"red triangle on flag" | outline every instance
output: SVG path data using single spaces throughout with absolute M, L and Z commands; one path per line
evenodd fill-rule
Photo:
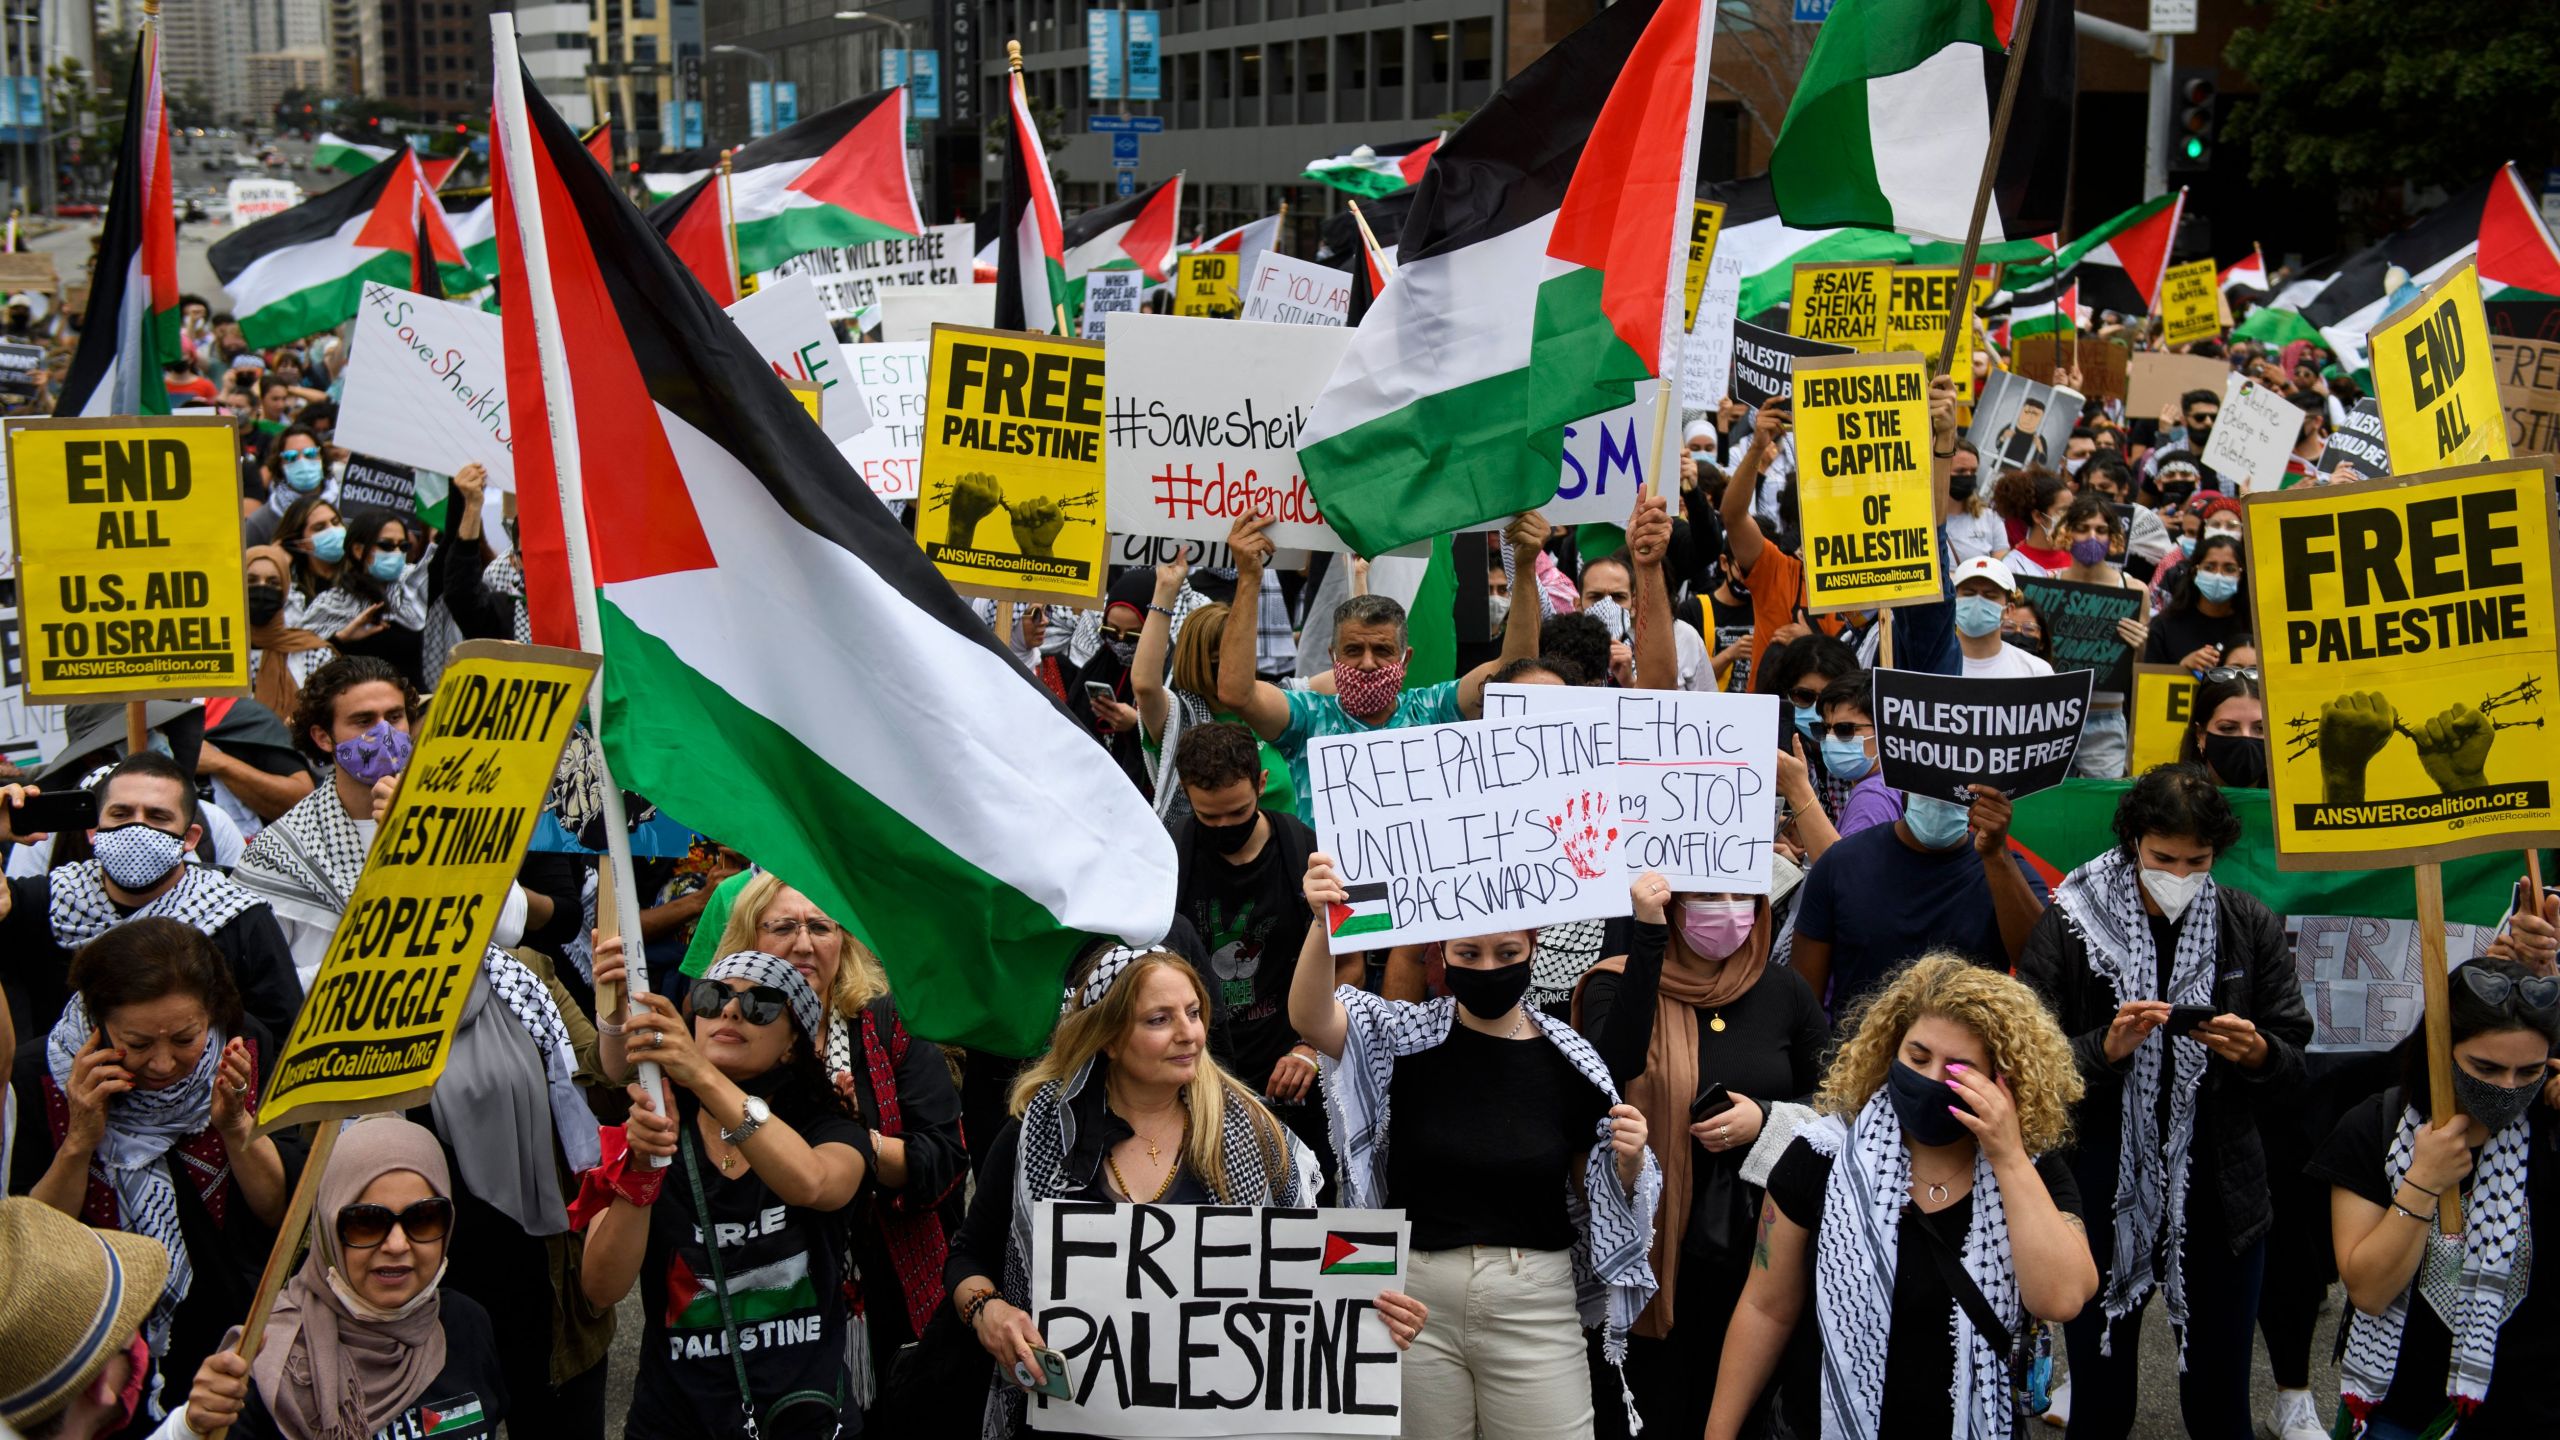
M 731 250 L 718 188 L 723 179 L 715 174 L 706 179 L 666 237 L 669 246 L 723 308 L 739 300 L 735 258 Z
M 1329 1268 L 1348 1258 L 1359 1247 L 1340 1233 L 1327 1233 L 1323 1250 L 1322 1267 Z
M 421 1432 L 432 1433 L 443 1417 L 443 1412 L 421 1405 L 418 1414 L 418 1424 Z
M 830 148 L 792 180 L 787 189 L 905 232 L 913 223 L 914 207 L 908 192 L 902 103 L 879 103 Z
M 2512 163 L 2492 179 L 2482 210 L 2477 254 L 2479 271 L 2485 281 L 2548 295 L 2560 295 L 2560 252 Z
M 1435 137 L 1398 159 L 1398 169 L 1408 185 L 1418 185 L 1431 157 L 1441 145 L 1441 137 Z

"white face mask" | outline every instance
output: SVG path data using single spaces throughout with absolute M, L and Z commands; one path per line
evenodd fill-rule
M 2208 869 L 2181 875 L 2144 866 L 2139 871 L 2140 883 L 2166 919 L 2176 922 L 2195 898 L 2211 875 Z

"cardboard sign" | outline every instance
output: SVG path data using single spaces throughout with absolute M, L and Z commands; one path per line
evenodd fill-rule
M 1885 307 L 1891 264 L 1799 264 L 1793 267 L 1788 329 L 1791 335 L 1865 353 L 1885 349 Z
M 1175 298 L 1176 313 L 1185 316 L 1214 317 L 1233 317 L 1238 310 L 1239 256 L 1223 252 L 1200 252 L 1181 256 Z
M 2358 480 L 2388 477 L 2392 471 L 2378 400 L 2365 396 L 2348 412 L 2344 424 L 2330 433 L 2328 445 L 2318 464 L 2320 477 L 2325 480 L 2342 462 L 2352 467 Z M 2560 346 L 2550 347 L 2560 355 Z
M 2307 1050 L 2316 1053 L 2388 1051 L 2416 1030 L 2423 1017 L 2423 963 L 2417 924 L 2412 920 L 2345 916 L 2288 916 L 2295 967 L 2315 1031 Z M 2458 967 L 2473 958 L 2495 937 L 2495 927 L 2448 923 L 2443 928 L 2448 968 Z
M 1042 1337 L 1064 1359 L 1069 1400 L 1030 1395 L 1026 1414 L 1034 1431 L 1128 1437 L 1395 1435 L 1402 1430 L 1401 1356 L 1374 1304 L 1379 1291 L 1405 1289 L 1411 1231 L 1402 1211 L 1138 1204 L 1040 1199 L 1031 1211 L 1031 1315 Z
M 2288 457 L 2301 438 L 2305 414 L 2279 393 L 2235 372 L 2226 373 L 2223 401 L 2213 431 L 2199 460 L 2221 479 L 2224 493 L 2245 494 L 2252 490 L 2281 487 Z
M 883 284 L 878 291 L 881 337 L 887 343 L 919 343 L 928 341 L 936 325 L 989 327 L 993 325 L 996 285 L 965 283 L 961 284 L 911 286 Z
M 1347 325 L 1352 277 L 1347 272 L 1266 250 L 1258 259 L 1254 273 L 1244 288 L 1241 319 L 1296 325 L 1337 326 Z
M 2360 868 L 2387 854 L 2394 865 L 2552 843 L 2560 748 L 2552 742 L 2556 665 L 2552 461 L 2531 457 L 2416 476 L 2252 494 L 2243 502 L 2247 548 L 2262 583 L 2250 587 L 2267 699 L 2275 836 L 2282 869 Z
M 2174 348 L 2217 337 L 2222 327 L 2218 270 L 2211 257 L 2166 268 L 2158 305 L 2163 324 L 2162 345 Z
M 0 343 L 0 392 L 30 396 L 38 389 L 37 372 L 44 368 L 45 351 L 41 346 L 29 344 Z
M 2118 631 L 2118 622 L 2139 616 L 2146 591 L 2136 588 L 2087 584 L 2045 577 L 2017 576 L 2020 591 L 2041 618 L 2048 644 L 2048 658 L 2057 674 L 2083 669 L 2095 673 L 2098 692 L 2123 693 L 2128 690 L 2134 653 Z
M 1792 394 L 1792 369 L 1799 358 L 1853 353 L 1851 348 L 1773 331 L 1736 318 L 1732 325 L 1733 341 L 1730 374 L 1730 397 L 1755 410 L 1772 400 Z
M 2037 466 L 2060 472 L 2070 431 L 2077 425 L 2084 399 L 2078 391 L 2035 382 L 2012 372 L 1994 371 L 1984 383 L 1966 436 L 1977 447 L 1982 471 L 1991 475 Z
M 2088 398 L 2123 402 L 2128 392 L 2128 366 L 2133 357 L 2122 343 L 2088 334 L 2069 336 L 2047 333 L 2013 339 L 2008 369 L 2029 379 L 2048 384 L 2056 384 L 2058 367 L 2076 367 L 2080 378 L 2079 391 Z
M 401 782 L 309 993 L 270 1074 L 258 1118 L 262 1135 L 295 1123 L 407 1108 L 425 1099 L 442 1073 L 510 884 L 522 864 L 561 753 L 599 660 L 581 652 L 473 640 L 455 647 Z
M 1886 295 L 1884 350 L 1917 352 L 1934 369 L 1945 338 L 1950 309 L 1957 298 L 1958 266 L 1896 265 L 1889 272 Z M 1988 276 L 1977 276 L 1970 287 L 1951 370 L 1957 381 L 1959 402 L 1970 403 L 1976 398 L 1972 362 L 1975 335 L 1971 318 L 1995 291 L 1995 283 Z
M 6 425 L 26 698 L 41 703 L 248 695 L 248 631 L 240 536 L 241 502 L 234 433 L 224 417 L 13 419 Z
M 2492 340 L 2499 393 L 2505 416 L 2510 453 L 2560 453 L 2560 343 L 2501 337 Z
M 780 379 L 816 388 L 818 403 L 817 418 L 830 439 L 841 445 L 869 427 L 872 413 L 857 391 L 845 388 L 853 383 L 813 282 L 803 274 L 784 275 L 726 309 L 731 321 Z
M 1649 871 L 1661 873 L 1678 890 L 1767 894 L 1775 819 L 1775 754 L 1765 741 L 1778 721 L 1775 696 L 1508 684 L 1486 687 L 1486 716 L 1564 718 L 1579 727 L 1572 742 L 1611 768 L 1616 786 L 1615 818 L 1622 832 L 1616 848 L 1621 874 L 1630 879 Z
M 1108 321 L 1112 315 L 1135 312 L 1141 309 L 1145 277 L 1140 271 L 1093 271 L 1085 277 L 1085 290 L 1082 317 L 1082 334 L 1088 339 L 1105 340 Z
M 1723 202 L 1694 201 L 1684 276 L 1684 333 L 1695 330 L 1715 248 L 1726 211 Z
M 363 285 L 333 443 L 368 456 L 449 475 L 476 461 L 485 468 L 492 493 L 513 490 L 513 414 L 508 404 L 503 334 L 499 316 L 469 305 L 455 304 L 366 280 Z
M 337 507 L 343 516 L 363 507 L 381 508 L 407 519 L 417 514 L 417 470 L 413 467 L 393 464 L 369 456 L 350 454 L 339 482 Z
M 1089 605 L 1099 598 L 1104 580 L 1104 367 L 1102 345 L 1085 340 L 945 326 L 933 330 L 917 536 L 928 556 L 957 589 L 1001 599 L 1047 599 Z
M 757 277 L 759 292 L 795 275 L 806 277 L 814 287 L 828 321 L 853 321 L 865 330 L 877 324 L 878 293 L 883 286 L 958 286 L 972 281 L 975 225 L 966 223 L 932 227 L 916 238 L 894 237 L 851 246 L 822 248 L 795 255 Z
M 1612 760 L 1594 753 L 1572 716 L 1523 716 L 1315 737 L 1308 745 L 1309 796 L 1321 849 L 1335 857 L 1350 897 L 1324 917 L 1332 952 L 1388 947 L 1630 913 L 1630 897 L 1617 850 L 1628 825 L 1618 811 Z
M 1734 335 L 1744 277 L 1743 261 L 1729 254 L 1714 257 L 1708 265 L 1697 321 L 1690 327 L 1682 372 L 1682 405 L 1688 410 L 1713 411 L 1731 391 L 1731 375 L 1735 354 Z
M 2164 406 L 2178 406 L 2185 394 L 2199 389 L 2220 395 L 2232 370 L 2226 360 L 2216 357 L 2145 351 L 2130 356 L 2125 408 L 2129 419 L 2155 418 Z
M 839 359 L 870 415 L 861 432 L 837 447 L 881 501 L 911 501 L 918 498 L 927 400 L 928 344 L 910 343 L 839 346 Z
M 2158 765 L 2177 761 L 2191 716 L 2193 700 L 2200 683 L 2193 673 L 2177 665 L 2136 664 L 2129 699 L 2130 743 L 2129 773 L 2137 777 Z
M 2396 471 L 2410 473 L 2507 458 L 2508 453 L 2492 346 L 2483 312 L 2477 262 L 2467 262 L 2426 289 L 2415 302 L 2400 309 L 2369 334 L 2368 345 L 2373 378 Z
M 1796 456 L 1806 580 L 1806 608 L 1816 613 L 1938 601 L 1943 597 L 1932 484 L 1931 433 L 1923 356 L 1912 352 L 1890 352 L 1871 356 L 1813 357 L 1797 363 L 1795 380 Z
M 2068 776 L 2087 719 L 2093 678 L 2087 670 L 2016 678 L 1974 678 L 1887 669 L 1873 672 L 1878 753 L 1885 785 L 1910 793 L 1970 804 L 1972 783 L 1993 786 L 2012 798 L 2060 784 Z

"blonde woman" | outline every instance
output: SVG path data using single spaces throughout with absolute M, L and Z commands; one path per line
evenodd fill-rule
M 982 1430 L 986 1437 L 1009 1436 L 1021 1429 L 1024 1390 L 1041 1376 L 1034 1348 L 1045 1344 L 1028 1310 L 1032 1205 L 1041 1200 L 1292 1206 L 1314 1204 L 1313 1161 L 1246 1086 L 1215 1064 L 1207 1052 L 1207 987 L 1188 963 L 1170 952 L 1112 949 L 1084 967 L 1069 991 L 1070 1004 L 1045 1054 L 1027 1066 L 1015 1084 L 1009 1121 L 988 1152 L 963 1231 L 955 1242 L 947 1270 L 953 1305 L 997 1366 Z M 1377 1306 L 1396 1345 L 1406 1347 L 1428 1318 L 1423 1306 L 1396 1292 L 1381 1292 Z
M 1172 764 L 1183 731 L 1214 721 L 1237 721 L 1240 717 L 1216 704 L 1218 656 L 1229 606 L 1211 602 L 1187 587 L 1188 561 L 1180 558 L 1157 567 L 1157 580 L 1131 665 L 1132 694 L 1154 780 L 1157 813 L 1171 823 L 1189 812 Z M 1266 741 L 1261 741 L 1266 779 L 1261 807 L 1286 813 L 1296 812 L 1295 788 L 1284 757 Z
M 1728 1331 L 1706 1437 L 1734 1440 L 1810 1298 L 1818 1325 L 1824 1435 L 1879 1440 L 1993 1440 L 2010 1435 L 2015 1412 L 2007 1366 L 2021 1326 L 2075 1317 L 2099 1285 L 2071 1173 L 2057 1156 L 2083 1085 L 2068 1041 L 2027 986 L 1946 952 L 1916 960 L 1858 1007 L 1816 1102 L 1821 1117 L 1795 1135 L 1770 1171 L 1752 1272 Z

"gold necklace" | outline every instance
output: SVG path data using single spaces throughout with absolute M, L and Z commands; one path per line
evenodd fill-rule
M 1168 1167 L 1162 1184 L 1154 1195 L 1141 1201 L 1122 1176 L 1111 1152 L 1106 1150 L 1105 1161 L 1115 1186 L 1123 1196 L 1136 1203 L 1154 1203 L 1168 1193 L 1175 1177 L 1180 1171 L 1180 1156 L 1178 1152 L 1174 1163 Z M 1157 1142 L 1137 1132 L 1132 1124 L 1132 1138 L 1145 1141 L 1150 1162 L 1157 1160 L 1162 1152 Z M 1182 1143 L 1187 1143 L 1190 1132 L 1190 1118 L 1187 1109 L 1183 1112 L 1183 1130 Z

